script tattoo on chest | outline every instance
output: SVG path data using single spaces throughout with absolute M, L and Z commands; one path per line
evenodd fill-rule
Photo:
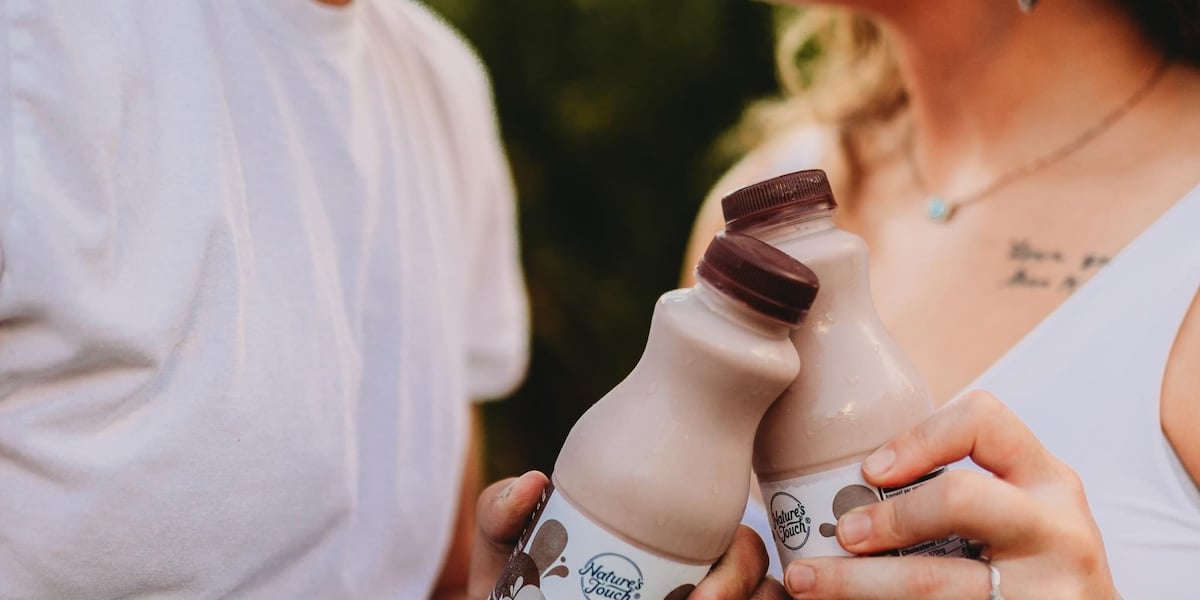
M 1054 290 L 1069 294 L 1077 289 L 1110 260 L 1107 256 L 1099 253 L 1091 252 L 1075 255 L 1056 249 L 1038 246 L 1025 239 L 1011 241 L 1007 258 L 1014 264 L 1014 272 L 1003 281 L 1006 287 Z

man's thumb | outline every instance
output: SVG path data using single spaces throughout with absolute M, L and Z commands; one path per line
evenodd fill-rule
M 477 503 L 476 512 L 477 529 L 471 564 L 471 570 L 468 595 L 473 600 L 479 600 L 487 597 L 503 570 L 519 537 L 526 526 L 549 480 L 541 472 L 531 471 L 517 478 L 511 478 L 494 483 L 482 492 Z

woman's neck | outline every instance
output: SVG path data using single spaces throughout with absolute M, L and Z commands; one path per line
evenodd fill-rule
M 876 7 L 896 48 L 912 102 L 914 157 L 930 186 L 949 191 L 970 189 L 1078 136 L 1128 99 L 1154 71 L 1162 58 L 1118 7 L 1094 0 L 1058 0 L 1040 3 L 1031 14 L 1021 14 L 1014 1 L 964 2 L 957 0 L 937 0 L 920 2 L 884 2 Z

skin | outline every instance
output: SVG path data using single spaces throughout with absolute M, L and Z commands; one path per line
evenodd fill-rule
M 839 541 L 853 553 L 872 552 L 959 530 L 987 543 L 993 561 L 1006 576 L 1002 587 L 1005 598 L 1115 598 L 1102 544 L 1074 473 L 1052 456 L 1002 404 L 980 393 L 945 404 L 1045 318 L 1094 273 L 1198 183 L 1200 157 L 1193 144 L 1200 135 L 1200 72 L 1176 64 L 1141 102 L 1105 132 L 1074 153 L 962 209 L 949 224 L 930 223 L 924 216 L 924 200 L 901 150 L 874 152 L 865 162 L 856 194 L 840 198 L 839 226 L 863 237 L 871 249 L 872 289 L 882 320 L 925 377 L 942 407 L 930 420 L 884 446 L 895 459 L 890 471 L 864 474 L 875 485 L 895 485 L 968 455 L 998 476 L 992 480 L 954 472 L 908 496 L 851 512 L 839 521 Z M 926 181 L 950 197 L 977 190 L 1026 161 L 1079 135 L 1139 88 L 1160 61 L 1159 53 L 1114 6 L 1090 0 L 1042 2 L 1031 16 L 1022 15 L 1012 2 L 845 0 L 839 3 L 877 14 L 894 41 L 910 91 L 913 155 Z M 973 561 L 873 558 L 800 561 L 789 566 L 785 579 L 796 598 L 975 598 L 988 588 L 988 570 Z M 1200 296 L 1189 310 L 1170 353 L 1160 397 L 1162 429 L 1194 480 L 1200 477 L 1200 314 Z M 766 145 L 735 167 L 717 187 L 697 219 L 686 265 L 694 264 L 705 244 L 722 225 L 718 198 L 728 192 L 778 173 L 768 171 L 780 148 Z M 1047 514 L 1016 540 L 1008 533 L 1015 524 L 978 515 Z M 850 544 L 848 520 L 869 517 L 862 542 Z M 937 257 L 938 269 L 927 269 L 929 257 Z
M 478 513 L 472 499 L 477 498 L 482 488 L 483 474 L 481 458 L 482 432 L 480 411 L 478 407 L 472 407 L 469 419 L 469 444 L 458 501 L 458 511 L 449 551 L 432 595 L 435 600 L 446 600 L 471 597 L 486 597 L 486 593 L 482 596 L 467 596 L 465 593 L 469 586 L 471 574 L 470 567 L 471 554 L 480 531 L 477 523 Z

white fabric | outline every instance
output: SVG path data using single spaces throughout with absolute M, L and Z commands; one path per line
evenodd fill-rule
M 1142 234 L 967 389 L 988 389 L 1006 402 L 1052 452 L 1079 473 L 1104 540 L 1114 578 L 1123 595 L 1130 600 L 1190 597 L 1195 569 L 1200 565 L 1200 494 L 1163 434 L 1159 409 L 1163 376 L 1169 353 L 1189 305 L 1200 290 L 1200 190 L 1198 186 Z M 809 134 L 786 142 L 766 177 L 812 166 L 821 146 Z M 770 543 L 771 529 L 762 506 L 750 501 L 743 521 Z M 771 551 L 771 572 L 778 578 L 782 570 L 775 553 Z M 957 466 L 974 468 L 968 461 Z
M 1048 450 L 1080 474 L 1094 516 L 1100 528 L 1117 587 L 1130 600 L 1193 597 L 1195 569 L 1200 566 L 1200 495 L 1161 430 L 1160 401 L 1163 377 L 1169 353 L 1190 304 L 1200 290 L 1200 191 L 1197 187 L 1126 248 L 970 387 L 992 390 L 1031 428 Z
M 409 0 L 357 0 L 347 10 L 317 6 L 309 0 L 203 1 L 6 0 L 0 3 L 0 371 L 0 598 L 418 598 L 427 596 L 447 548 L 464 455 L 468 398 L 502 395 L 523 375 L 527 313 L 516 255 L 511 184 L 497 138 L 486 80 L 474 56 L 434 17 Z

